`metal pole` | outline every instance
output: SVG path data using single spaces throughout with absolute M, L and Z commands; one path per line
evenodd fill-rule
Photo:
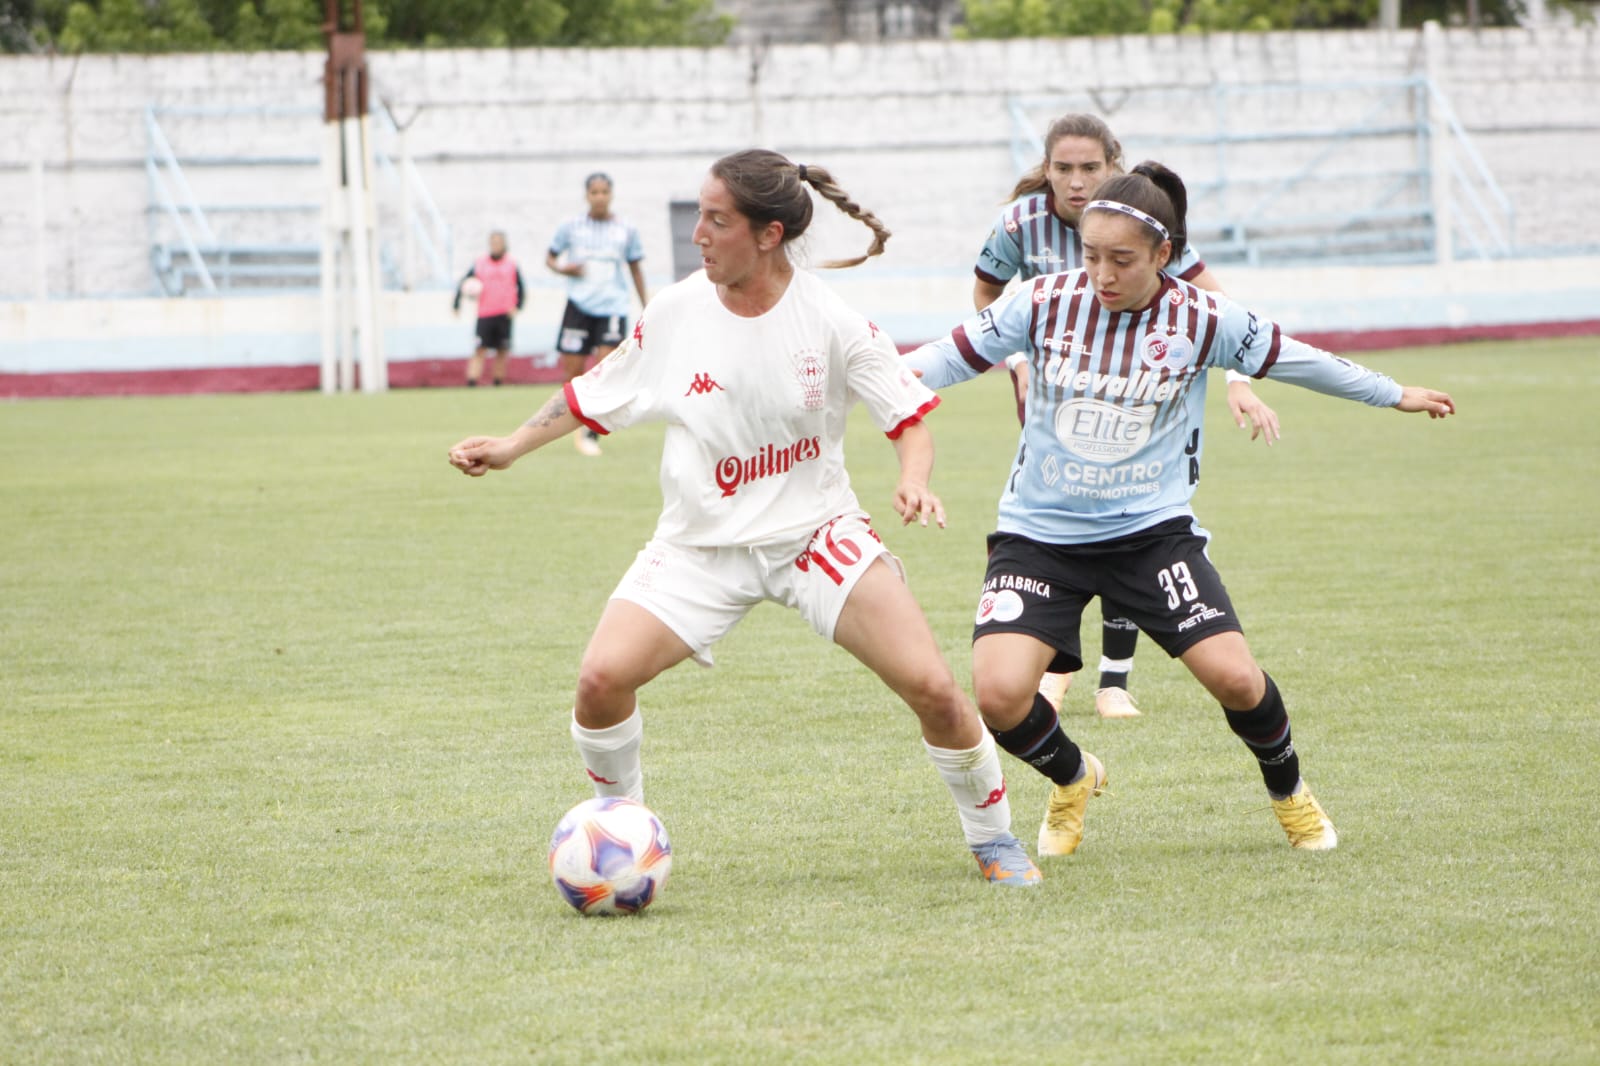
M 1449 125 L 1442 92 L 1436 77 L 1443 68 L 1443 35 L 1439 22 L 1430 20 L 1423 25 L 1424 60 L 1428 91 L 1425 96 L 1428 110 L 1430 193 L 1435 259 L 1436 263 L 1445 265 L 1453 262 L 1453 222 L 1451 204 Z
M 48 299 L 47 258 L 46 187 L 44 177 L 44 168 L 42 160 L 36 157 L 30 163 L 34 209 L 34 264 L 35 298 L 41 301 Z
M 402 244 L 400 281 L 403 289 L 408 292 L 413 288 L 415 275 L 414 268 L 415 245 L 414 230 L 416 222 L 412 197 L 412 165 L 410 157 L 408 136 L 406 128 L 397 128 L 400 155 L 399 176 L 401 204 L 400 212 Z
M 338 124 L 325 121 L 322 142 L 323 221 L 320 252 L 321 344 L 320 386 L 323 394 L 331 394 L 339 390 L 338 372 L 340 277 L 338 254 L 338 245 L 342 239 L 340 185 L 340 145 Z
M 355 318 L 355 347 L 361 369 L 360 388 L 365 392 L 377 391 L 374 300 L 366 189 L 362 130 L 363 120 L 347 116 L 341 123 L 346 166 L 346 187 L 350 263 L 352 276 Z

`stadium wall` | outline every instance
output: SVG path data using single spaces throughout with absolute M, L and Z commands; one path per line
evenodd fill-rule
M 109 394 L 314 389 L 319 382 L 319 301 L 313 294 L 209 299 L 39 301 L 0 304 L 0 398 Z M 1342 353 L 1469 340 L 1574 335 L 1594 336 L 1596 356 L 1600 350 L 1600 257 L 1463 264 L 1447 271 L 1432 266 L 1230 271 L 1226 279 L 1230 292 L 1301 338 Z M 472 340 L 470 316 L 453 317 L 441 293 L 388 293 L 380 306 L 393 387 L 459 385 Z M 941 336 L 969 313 L 971 288 L 966 276 L 891 276 L 866 268 L 838 273 L 829 281 L 905 346 Z M 555 381 L 551 351 L 564 301 L 561 289 L 536 285 L 515 327 L 512 383 Z
M 1600 35 L 1595 29 L 1444 30 L 1430 59 L 1417 31 L 774 46 L 768 49 L 540 50 L 374 52 L 370 60 L 376 90 L 406 127 L 408 148 L 456 235 L 455 268 L 461 271 L 490 228 L 506 228 L 540 300 L 560 301 L 537 262 L 555 225 L 581 208 L 581 177 L 597 167 L 615 174 L 619 210 L 640 227 L 654 284 L 668 280 L 668 202 L 693 198 L 709 159 L 756 142 L 831 165 L 849 190 L 896 230 L 884 259 L 839 280 L 911 341 L 966 307 L 972 257 L 1014 175 L 1006 103 L 1012 96 L 1070 99 L 1109 116 L 1133 157 L 1191 121 L 1210 85 L 1297 85 L 1399 78 L 1430 69 L 1518 210 L 1518 241 L 1529 250 L 1600 242 Z M 173 113 L 162 122 L 202 203 L 316 203 L 320 54 L 0 57 L 0 282 L 0 315 L 0 374 L 67 372 L 120 359 L 135 370 L 161 358 L 184 364 L 198 346 L 239 366 L 316 363 L 304 344 L 316 331 L 295 297 L 268 296 L 123 307 L 105 294 L 148 296 L 155 289 L 148 257 L 152 230 L 142 117 L 145 106 L 241 108 L 225 118 Z M 1375 330 L 1555 322 L 1600 318 L 1600 294 L 1570 259 L 1557 266 L 1515 261 L 1454 265 L 1444 277 L 1425 267 L 1310 276 L 1287 270 L 1299 293 L 1328 293 L 1326 306 L 1285 315 L 1292 329 L 1338 317 Z M 391 358 L 448 357 L 468 344 L 466 326 L 452 328 L 443 291 L 390 295 L 385 309 Z M 1228 118 L 1233 128 L 1357 124 L 1369 102 L 1356 95 L 1343 104 L 1290 91 L 1264 95 Z M 231 218 L 238 240 L 317 240 L 316 215 L 289 211 Z M 823 210 L 805 251 L 820 260 L 861 246 L 864 231 Z M 1487 271 L 1533 280 L 1511 301 L 1487 283 L 1462 300 L 1462 283 Z M 539 351 L 553 331 L 543 312 L 530 311 L 519 342 Z M 1290 173 L 1305 161 L 1288 149 L 1253 166 Z M 1229 267 L 1225 282 L 1245 294 L 1245 271 Z

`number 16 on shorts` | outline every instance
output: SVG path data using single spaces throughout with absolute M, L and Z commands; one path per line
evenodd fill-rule
M 864 516 L 850 515 L 834 519 L 816 531 L 806 549 L 795 559 L 794 564 L 802 573 L 819 573 L 837 586 L 843 586 L 854 568 L 870 564 L 883 550 L 882 542 Z M 863 536 L 870 539 L 865 551 L 860 541 Z

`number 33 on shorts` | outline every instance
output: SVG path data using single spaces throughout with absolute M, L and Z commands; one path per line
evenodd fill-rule
M 1160 571 L 1157 576 L 1158 583 L 1167 597 L 1167 608 L 1176 610 L 1182 602 L 1192 602 L 1198 598 L 1199 591 L 1186 562 L 1178 561 Z

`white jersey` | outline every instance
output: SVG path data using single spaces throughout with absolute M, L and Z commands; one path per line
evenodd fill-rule
M 847 411 L 859 399 L 878 427 L 893 440 L 937 405 L 940 400 L 906 368 L 890 338 L 811 274 L 797 270 L 777 305 L 759 317 L 740 317 L 726 308 L 702 270 L 657 294 L 629 340 L 590 371 L 566 385 L 567 404 L 582 422 L 601 433 L 648 421 L 668 422 L 660 471 L 664 507 L 654 537 L 672 544 L 696 547 L 758 547 L 802 551 L 813 533 L 834 517 L 860 509 L 845 470 L 843 450 Z

